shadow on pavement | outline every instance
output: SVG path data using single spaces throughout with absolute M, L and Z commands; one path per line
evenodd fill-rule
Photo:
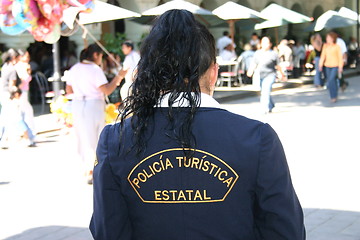
M 4 240 L 51 240 L 89 240 L 93 240 L 93 239 L 89 230 L 90 229 L 77 227 L 59 226 L 48 226 L 42 227 L 34 228 L 23 231 L 23 232 L 13 236 L 5 238 Z
M 291 103 L 293 107 L 319 106 L 328 108 L 329 107 L 341 107 L 358 106 L 359 102 L 356 99 L 360 100 L 360 95 L 357 89 L 352 88 L 348 89 L 344 92 L 339 92 L 338 98 L 338 102 L 331 104 L 329 94 L 327 90 L 321 90 L 315 91 L 311 89 L 305 89 L 300 92 L 289 94 L 285 93 L 281 94 L 277 94 L 273 97 L 276 103 Z
M 348 211 L 325 209 L 321 209 L 305 208 L 304 210 L 306 231 L 307 233 L 307 240 L 360 240 L 360 212 Z
M 360 212 L 323 209 L 304 208 L 306 230 L 307 232 L 307 240 L 360 240 Z M 48 226 L 44 227 L 33 228 L 13 236 L 3 239 L 6 240 L 43 240 L 47 239 L 56 240 L 93 240 L 90 231 L 86 228 L 62 226 Z
M 34 111 L 34 115 L 35 117 L 38 116 L 46 114 L 51 113 L 50 108 L 50 104 L 46 103 L 44 105 L 40 104 L 33 104 L 32 106 Z
M 36 144 L 50 143 L 57 142 L 59 141 L 57 140 L 40 140 L 38 141 L 37 139 Z
M 299 88 L 287 89 L 279 91 L 272 92 L 272 96 L 275 102 L 275 105 L 280 104 L 285 104 L 286 108 L 299 107 L 316 106 L 328 108 L 335 107 L 340 107 L 359 106 L 360 98 L 360 94 L 359 90 L 360 86 L 358 79 L 354 78 L 349 79 L 350 85 L 343 93 L 340 89 L 339 91 L 338 98 L 338 102 L 334 103 L 330 103 L 330 98 L 328 90 L 324 89 L 318 90 L 310 85 L 305 85 Z M 241 102 L 245 104 L 253 103 L 257 103 L 261 100 L 259 96 L 257 97 L 251 97 L 242 99 Z M 225 103 L 230 105 L 239 103 L 239 101 L 230 101 Z

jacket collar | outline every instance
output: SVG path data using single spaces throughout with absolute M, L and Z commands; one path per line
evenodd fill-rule
M 201 93 L 200 96 L 200 107 L 203 108 L 222 108 L 220 104 L 212 97 L 210 95 L 203 93 Z M 189 107 L 189 102 L 185 99 L 182 97 L 182 93 L 177 100 L 173 103 L 172 107 Z M 168 102 L 170 95 L 170 93 L 166 93 L 168 94 L 163 95 L 161 99 L 157 105 L 157 107 L 169 107 Z

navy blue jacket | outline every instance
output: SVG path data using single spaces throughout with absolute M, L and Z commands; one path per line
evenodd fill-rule
M 90 227 L 95 240 L 159 240 L 163 239 L 178 240 L 253 240 L 258 239 L 281 240 L 305 240 L 305 231 L 303 221 L 303 212 L 293 188 L 285 155 L 279 138 L 269 125 L 240 116 L 218 108 L 199 108 L 194 119 L 193 130 L 196 140 L 196 149 L 191 158 L 186 158 L 183 150 L 170 134 L 166 108 L 157 108 L 146 135 L 147 147 L 142 158 L 138 158 L 133 151 L 129 151 L 133 143 L 133 132 L 130 126 L 130 120 L 126 120 L 124 133 L 120 139 L 119 124 L 106 126 L 101 135 L 97 151 L 97 161 L 94 168 L 94 210 Z

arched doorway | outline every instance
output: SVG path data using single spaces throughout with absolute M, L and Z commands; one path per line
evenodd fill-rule
M 237 3 L 241 5 L 246 7 L 251 8 L 251 6 L 249 2 L 247 1 L 249 0 L 238 0 Z
M 288 39 L 292 39 L 296 41 L 301 40 L 305 36 L 301 36 L 303 35 L 303 29 L 309 24 L 307 23 L 300 23 L 296 24 L 288 24 L 288 29 L 286 38 Z M 291 8 L 291 10 L 305 15 L 301 6 L 299 3 L 295 3 Z
M 317 20 L 324 12 L 324 10 L 322 6 L 318 5 L 314 8 L 312 16 L 314 19 L 315 20 Z
M 200 7 L 208 10 L 212 11 L 216 8 L 218 7 L 218 3 L 214 0 L 204 0 L 200 3 Z
M 157 6 L 161 5 L 167 2 L 164 0 L 160 0 Z

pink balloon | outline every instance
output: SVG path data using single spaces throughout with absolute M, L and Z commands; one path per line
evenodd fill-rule
M 44 17 L 50 20 L 50 21 L 53 25 L 58 24 L 60 24 L 62 18 L 63 12 L 63 10 L 66 6 L 62 4 L 62 1 L 58 0 L 36 0 L 37 2 L 38 8 L 39 6 L 40 11 Z
M 11 6 L 13 2 L 13 0 L 0 0 L 0 14 L 5 14 L 9 11 L 11 11 Z
M 31 33 L 36 41 L 44 41 L 44 40 L 49 33 L 53 30 L 54 26 L 50 20 L 42 16 L 41 16 L 38 21 L 37 23 L 37 27 L 32 30 Z
M 94 0 L 68 0 L 66 1 L 68 5 L 76 7 L 84 7 L 87 9 L 84 11 L 88 11 L 88 10 L 93 8 L 94 6 Z

